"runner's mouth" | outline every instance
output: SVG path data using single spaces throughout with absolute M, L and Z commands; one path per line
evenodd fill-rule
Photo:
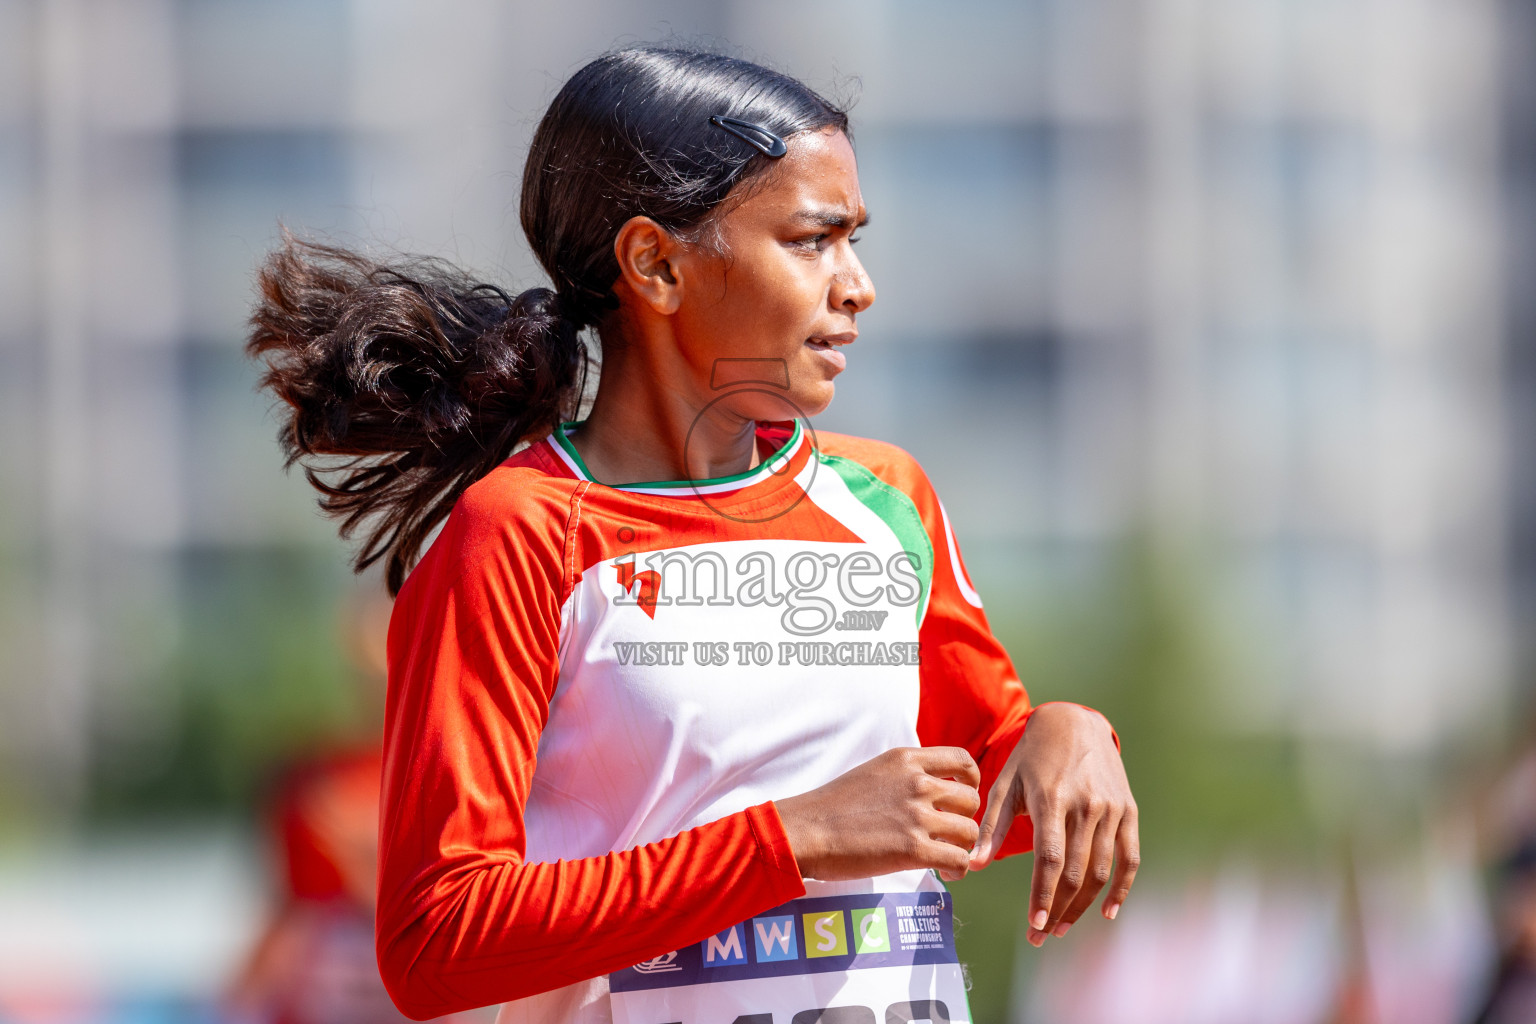
M 807 339 L 807 344 L 820 350 L 829 350 L 852 343 L 857 337 L 857 332 L 849 332 L 841 334 L 820 336 L 814 336 Z

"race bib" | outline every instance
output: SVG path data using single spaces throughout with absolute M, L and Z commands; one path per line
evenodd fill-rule
M 739 923 L 699 943 L 609 975 L 614 1024 L 957 1024 L 971 1019 L 953 941 L 952 905 L 947 891 L 804 897 Z

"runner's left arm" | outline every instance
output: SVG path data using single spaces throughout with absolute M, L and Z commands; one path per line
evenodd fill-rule
M 981 769 L 983 802 L 1018 743 L 1035 708 L 1005 649 L 992 633 L 979 596 L 971 582 L 946 511 L 930 481 L 915 459 L 900 449 L 875 442 L 856 441 L 861 450 L 849 451 L 882 479 L 911 499 L 922 521 L 930 550 L 912 554 L 929 560 L 931 575 L 926 607 L 920 628 L 920 698 L 918 733 L 923 746 L 959 746 L 969 750 Z M 1032 850 L 1033 832 L 1029 817 L 1021 815 L 1013 822 L 999 855 L 1006 856 Z

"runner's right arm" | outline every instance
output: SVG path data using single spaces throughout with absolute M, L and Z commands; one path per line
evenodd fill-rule
M 579 485 L 517 490 L 509 474 L 494 473 L 468 491 L 399 596 L 390 634 L 390 677 L 382 800 L 377 948 L 382 977 L 398 1008 L 416 1020 L 527 996 L 627 967 L 687 945 L 806 892 L 782 823 L 773 803 L 761 804 L 665 840 L 622 852 L 551 864 L 525 862 L 524 812 L 542 731 L 557 680 L 561 606 L 571 583 L 565 529 L 578 505 Z

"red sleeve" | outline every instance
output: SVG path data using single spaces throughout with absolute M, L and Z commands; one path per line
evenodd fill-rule
M 981 793 L 987 794 L 1019 740 L 1034 709 L 1006 651 L 992 634 L 979 597 L 970 581 L 946 513 L 932 485 L 915 459 L 901 449 L 880 442 L 823 434 L 824 446 L 854 458 L 911 499 L 920 517 L 930 550 L 915 553 L 932 565 L 926 611 L 919 630 L 920 672 L 919 740 L 925 746 L 959 746 L 969 750 L 981 769 Z M 1034 835 L 1029 817 L 1020 815 L 1012 824 L 999 856 L 1031 851 Z
M 401 1012 L 418 1019 L 519 998 L 611 972 L 685 946 L 806 892 L 776 810 L 770 802 L 656 843 L 598 857 L 554 863 L 525 863 L 524 813 L 540 738 L 558 676 L 560 608 L 576 574 L 566 544 L 586 485 L 534 486 L 505 466 L 469 490 L 400 594 L 391 624 L 376 949 L 383 980 Z
M 980 790 L 985 798 L 1023 734 L 1033 707 L 1006 651 L 992 633 L 979 598 L 968 577 L 945 512 L 929 481 L 913 463 L 917 478 L 908 492 L 918 509 L 932 547 L 932 575 L 927 609 L 919 631 L 921 691 L 918 730 L 922 744 L 964 746 L 976 760 L 982 775 Z M 1022 814 L 1013 821 L 999 857 L 1026 852 L 1033 848 L 1032 821 Z

